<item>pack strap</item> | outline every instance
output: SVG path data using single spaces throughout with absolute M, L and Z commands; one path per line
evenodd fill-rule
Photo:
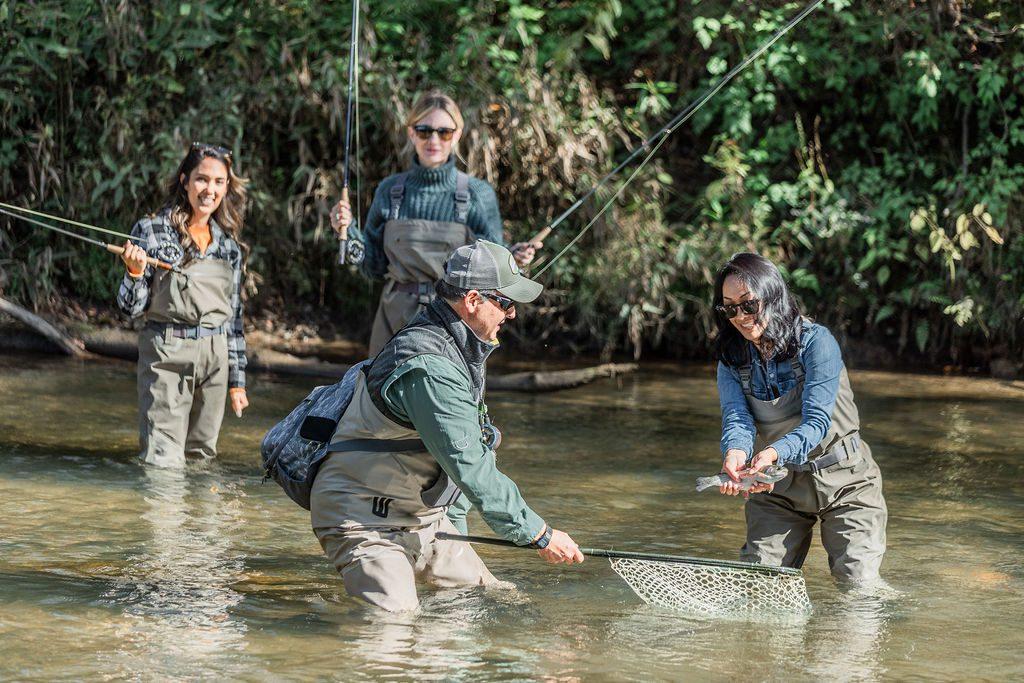
M 854 432 L 841 440 L 819 457 L 806 463 L 796 464 L 787 463 L 785 466 L 792 471 L 817 473 L 838 463 L 853 459 L 859 451 L 860 443 L 859 432 Z
M 404 452 L 424 452 L 428 450 L 422 440 L 412 439 L 394 440 L 366 438 L 362 439 L 354 439 L 341 441 L 329 444 L 326 452 L 364 452 L 381 453 Z

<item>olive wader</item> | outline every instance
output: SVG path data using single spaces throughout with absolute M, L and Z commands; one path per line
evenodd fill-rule
M 845 366 L 841 375 L 830 427 L 824 439 L 808 454 L 806 464 L 785 464 L 791 473 L 775 485 L 772 492 L 750 495 L 745 507 L 747 529 L 746 542 L 741 551 L 741 560 L 776 566 L 801 567 L 809 550 L 814 522 L 820 520 L 822 543 L 827 552 L 832 575 L 839 579 L 860 582 L 876 581 L 886 546 L 887 508 L 883 497 L 881 474 L 868 446 L 859 436 L 859 417 Z M 738 369 L 744 394 L 756 426 L 755 454 L 801 425 L 802 416 L 802 395 L 806 375 L 799 357 L 790 360 L 796 376 L 796 385 L 781 397 L 768 401 L 755 398 L 750 390 L 751 369 L 749 365 Z
M 179 272 L 159 270 L 154 274 L 145 326 L 140 333 L 137 381 L 140 411 L 140 456 L 145 462 L 159 466 L 182 467 L 186 454 L 207 457 L 215 456 L 217 439 L 224 414 L 228 383 L 227 324 L 232 314 L 233 270 L 226 260 L 214 258 L 201 258 L 187 262 Z
M 405 183 L 409 172 L 399 174 L 390 189 L 390 202 L 388 219 L 383 228 L 383 248 L 388 260 L 388 270 L 372 330 L 368 355 L 374 357 L 389 339 L 435 298 L 434 283 L 444 275 L 444 264 L 449 255 L 457 248 L 473 242 L 475 237 L 466 223 L 470 207 L 469 176 L 457 170 L 456 179 L 454 222 L 398 218 L 405 191 Z
M 446 510 L 462 494 L 427 450 L 414 426 L 393 414 L 382 398 L 394 371 L 417 355 L 430 354 L 446 357 L 469 377 L 483 421 L 487 420 L 483 399 L 483 364 L 493 347 L 477 339 L 444 301 L 434 301 L 384 347 L 371 365 L 365 366 L 350 403 L 338 425 L 328 449 L 330 453 L 318 471 L 310 494 L 311 525 L 327 556 L 342 576 L 346 592 L 371 604 L 394 612 L 417 608 L 416 577 L 440 587 L 500 585 L 469 544 L 434 540 L 437 532 L 459 533 L 447 517 Z

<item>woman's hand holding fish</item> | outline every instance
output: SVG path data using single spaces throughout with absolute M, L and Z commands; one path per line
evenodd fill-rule
M 763 470 L 767 467 L 775 463 L 778 459 L 778 452 L 772 447 L 768 447 L 755 455 L 750 464 L 746 469 L 743 474 L 748 475 L 753 475 Z M 749 498 L 749 494 L 764 492 L 769 492 L 773 490 L 774 484 L 756 482 L 744 496 Z
M 721 493 L 725 495 L 736 495 L 742 492 L 739 486 L 743 472 L 745 468 L 747 455 L 744 451 L 736 449 L 730 449 L 724 458 L 722 472 L 728 475 L 732 481 L 727 482 L 719 487 Z

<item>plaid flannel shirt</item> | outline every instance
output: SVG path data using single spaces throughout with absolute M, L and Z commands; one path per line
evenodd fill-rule
M 210 219 L 211 241 L 204 256 L 193 246 L 189 248 L 191 259 L 216 258 L 228 261 L 232 268 L 234 285 L 231 303 L 232 316 L 227 325 L 227 340 L 229 371 L 229 387 L 245 387 L 245 369 L 247 365 L 246 348 L 244 336 L 241 299 L 242 253 L 238 244 Z M 154 216 L 144 217 L 136 223 L 131 232 L 131 236 L 140 238 L 140 244 L 150 256 L 176 265 L 184 260 L 184 254 L 176 231 L 169 221 L 165 211 Z M 154 274 L 154 266 L 147 266 L 142 277 L 134 278 L 126 273 L 122 280 L 117 297 L 117 304 L 123 312 L 133 318 L 144 314 L 149 305 L 150 288 Z

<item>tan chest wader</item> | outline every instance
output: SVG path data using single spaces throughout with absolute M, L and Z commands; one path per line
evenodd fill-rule
M 232 315 L 233 271 L 229 263 L 221 258 L 192 259 L 180 272 L 157 270 L 150 289 L 150 303 L 146 316 L 147 324 L 140 333 L 137 383 L 140 409 L 140 456 L 145 462 L 165 467 L 182 467 L 187 454 L 213 458 L 224 413 L 228 381 L 227 325 Z
M 791 474 L 775 485 L 773 492 L 751 495 L 745 506 L 747 529 L 746 542 L 741 551 L 741 560 L 776 566 L 801 567 L 809 550 L 814 523 L 820 520 L 822 543 L 827 553 L 832 574 L 838 579 L 861 582 L 876 581 L 886 545 L 887 508 L 883 497 L 881 474 L 868 446 L 859 436 L 859 417 L 845 366 L 841 372 L 838 392 L 828 432 L 820 444 L 809 453 L 805 465 L 785 464 Z M 806 374 L 798 357 L 790 361 L 797 379 L 795 387 L 779 398 L 768 401 L 755 398 L 750 390 L 751 369 L 749 365 L 739 369 L 743 391 L 757 430 L 754 452 L 758 452 L 798 427 L 802 420 L 802 397 Z
M 388 260 L 388 268 L 383 289 L 372 330 L 368 353 L 370 357 L 375 356 L 389 339 L 429 303 L 434 299 L 434 283 L 441 278 L 445 261 L 454 250 L 475 240 L 474 235 L 466 224 L 470 206 L 469 177 L 461 171 L 456 171 L 456 181 L 454 222 L 398 218 L 405 191 L 405 184 L 408 173 L 400 174 L 390 189 L 389 217 L 383 228 L 383 248 Z
M 331 453 L 322 465 L 314 481 L 310 497 L 311 525 L 329 559 L 342 576 L 347 593 L 389 611 L 413 610 L 418 604 L 416 577 L 442 587 L 494 585 L 499 583 L 468 544 L 434 541 L 437 531 L 458 533 L 445 511 L 461 494 L 427 450 L 414 427 L 392 415 L 383 400 L 386 377 L 412 357 L 428 354 L 443 356 L 467 373 L 477 403 L 483 406 L 483 367 L 487 350 L 470 361 L 464 348 L 477 341 L 464 325 L 443 301 L 432 302 L 409 326 L 389 342 L 357 382 L 351 403 L 339 422 L 329 448 Z

